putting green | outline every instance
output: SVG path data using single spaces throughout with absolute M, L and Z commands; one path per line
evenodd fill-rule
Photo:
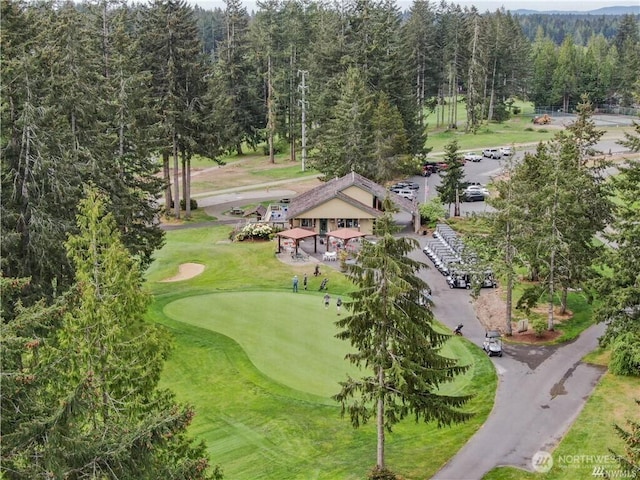
M 347 374 L 360 377 L 361 373 L 343 357 L 352 350 L 348 343 L 334 338 L 338 330 L 334 323 L 338 318 L 336 310 L 336 297 L 332 297 L 330 308 L 325 310 L 321 294 L 314 292 L 284 293 L 283 292 L 239 292 L 217 293 L 179 299 L 165 306 L 164 313 L 174 320 L 218 332 L 235 340 L 245 351 L 255 366 L 263 373 L 275 381 L 295 389 L 324 397 L 336 394 L 340 389 L 338 382 L 346 379 Z

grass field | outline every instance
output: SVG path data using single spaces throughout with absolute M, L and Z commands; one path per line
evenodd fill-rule
M 348 372 L 358 373 L 342 358 L 350 347 L 335 338 L 337 315 L 334 301 L 337 295 L 347 296 L 351 286 L 340 272 L 327 270 L 333 307 L 325 311 L 316 279 L 310 276 L 310 291 L 290 292 L 292 276 L 311 272 L 312 266 L 291 266 L 283 264 L 273 256 L 275 245 L 270 242 L 228 243 L 226 226 L 168 232 L 166 246 L 160 251 L 148 274 L 155 300 L 150 311 L 150 318 L 167 328 L 173 338 L 175 347 L 167 363 L 162 384 L 175 392 L 179 400 L 193 405 L 197 413 L 190 433 L 205 441 L 213 462 L 223 467 L 227 479 L 361 479 L 375 463 L 375 429 L 372 423 L 355 431 L 347 419 L 340 418 L 340 408 L 331 398 Z M 428 479 L 455 453 L 482 424 L 491 410 L 497 379 L 490 360 L 466 340 L 454 338 L 442 352 L 472 366 L 469 372 L 447 387 L 446 393 L 475 393 L 475 397 L 467 409 L 477 414 L 469 423 L 443 428 L 406 419 L 387 436 L 388 466 L 408 479 Z M 173 283 L 158 282 L 176 273 L 179 263 L 202 262 L 206 267 L 204 273 L 190 280 Z

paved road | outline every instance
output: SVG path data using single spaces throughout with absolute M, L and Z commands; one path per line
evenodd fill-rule
M 504 344 L 504 357 L 492 357 L 499 378 L 494 407 L 490 416 L 482 427 L 468 442 L 433 478 L 437 480 L 478 480 L 492 468 L 503 465 L 510 465 L 532 470 L 532 456 L 539 451 L 550 451 L 562 438 L 581 410 L 603 372 L 601 368 L 581 363 L 580 358 L 597 347 L 597 339 L 604 331 L 604 325 L 596 325 L 583 333 L 577 340 L 563 346 L 533 346 Z M 453 329 L 459 322 L 464 324 L 463 332 L 466 339 L 481 347 L 485 332 L 475 314 L 469 291 L 449 288 L 441 274 L 434 268 L 429 268 L 421 274 L 432 289 L 435 304 L 434 311 L 437 319 Z M 416 249 L 411 256 L 432 266 L 426 255 Z M 422 248 L 427 239 L 419 240 Z

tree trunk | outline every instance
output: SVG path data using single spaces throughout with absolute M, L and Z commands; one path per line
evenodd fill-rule
M 384 416 L 385 410 L 384 399 L 381 395 L 377 402 L 377 417 L 376 421 L 377 427 L 377 452 L 376 459 L 377 467 L 380 471 L 385 468 L 385 457 L 384 453 L 385 445 Z M 378 367 L 378 386 L 380 389 L 384 389 L 384 371 L 382 367 Z
M 185 206 L 185 218 L 191 218 L 190 199 L 190 156 L 186 153 L 185 149 L 182 149 L 181 154 L 182 160 L 182 179 L 183 195 L 183 199 Z
M 289 113 L 289 126 L 288 130 L 289 134 L 290 158 L 290 161 L 295 162 L 296 160 L 296 130 L 295 125 L 296 121 L 295 112 L 295 107 L 296 103 L 294 81 L 294 72 L 296 61 L 296 50 L 292 45 L 290 57 L 290 90 Z
M 559 314 L 563 315 L 565 314 L 567 310 L 568 294 L 568 290 L 567 286 L 562 288 L 561 297 L 560 310 Z
M 169 153 L 167 150 L 163 150 L 162 154 L 163 162 L 163 175 L 165 183 L 165 210 L 167 213 L 171 211 L 172 205 L 172 190 L 171 185 L 170 170 Z
M 267 97 L 268 119 L 267 125 L 268 135 L 269 157 L 270 163 L 274 164 L 275 162 L 274 142 L 275 128 L 275 117 L 272 82 L 271 75 L 271 57 L 269 54 L 268 61 L 267 84 Z
M 507 222 L 507 236 L 506 255 L 507 277 L 506 300 L 506 336 L 512 336 L 512 315 L 513 293 L 514 276 L 513 267 L 513 254 L 511 240 L 511 226 L 510 222 Z
M 552 247 L 550 258 L 549 296 L 548 309 L 548 323 L 547 327 L 549 331 L 554 331 L 554 305 L 553 301 L 555 290 L 554 278 L 555 258 L 555 247 Z
M 173 152 L 174 166 L 174 187 L 175 193 L 174 210 L 174 214 L 176 219 L 180 219 L 180 190 L 179 161 L 177 139 L 177 134 L 174 127 L 172 138 L 173 138 Z

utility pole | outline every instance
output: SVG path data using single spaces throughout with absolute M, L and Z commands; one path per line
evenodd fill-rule
M 302 159 L 301 164 L 303 173 L 305 170 L 305 166 L 307 153 L 306 146 L 306 107 L 307 103 L 305 99 L 306 90 L 308 87 L 305 82 L 306 78 L 305 77 L 309 72 L 304 70 L 299 70 L 297 75 L 301 75 L 301 83 L 298 87 L 301 92 L 301 98 L 299 102 L 301 106 L 301 137 L 302 155 Z

